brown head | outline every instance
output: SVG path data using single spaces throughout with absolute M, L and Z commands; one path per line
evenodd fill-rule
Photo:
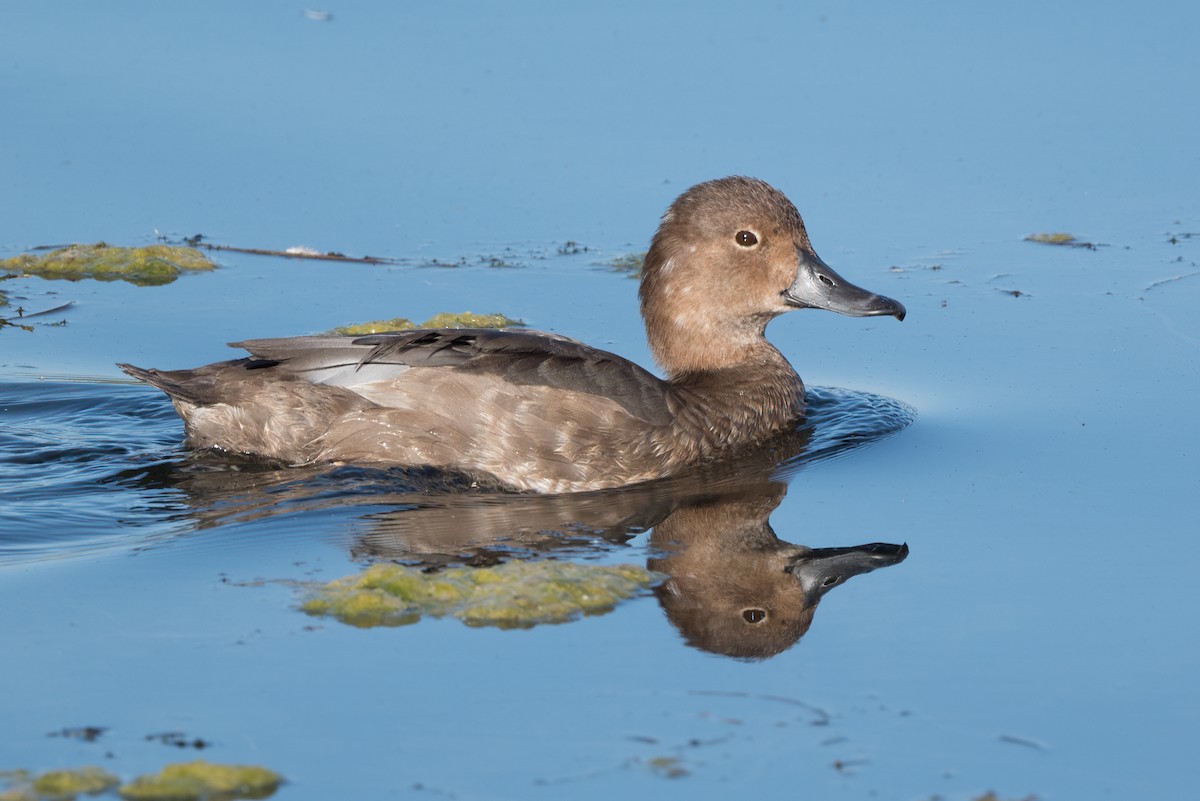
M 677 198 L 664 215 L 645 260 L 640 291 L 641 306 L 653 355 L 672 378 L 691 372 L 753 364 L 778 355 L 764 338 L 765 326 L 775 316 L 797 308 L 822 308 L 854 316 L 892 315 L 902 320 L 906 311 L 900 303 L 854 286 L 837 275 L 814 252 L 797 209 L 782 193 L 760 180 L 743 177 L 728 177 L 696 185 Z

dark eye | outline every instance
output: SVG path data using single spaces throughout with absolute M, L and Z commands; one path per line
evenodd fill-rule
M 758 242 L 758 239 L 755 234 L 747 230 L 743 230 L 736 233 L 735 240 L 740 246 L 747 247 L 755 246 Z
M 766 618 L 766 614 L 765 610 L 753 608 L 744 610 L 742 614 L 743 617 L 748 623 L 755 624 L 760 622 Z

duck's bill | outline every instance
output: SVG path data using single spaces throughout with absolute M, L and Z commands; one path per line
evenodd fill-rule
M 900 320 L 904 319 L 906 311 L 902 304 L 890 298 L 867 291 L 845 280 L 821 260 L 815 253 L 798 251 L 799 266 L 796 279 L 792 286 L 783 292 L 785 302 L 798 308 L 815 308 L 828 310 L 852 316 L 893 316 Z
M 807 604 L 815 604 L 825 592 L 855 576 L 904 561 L 909 552 L 907 544 L 872 543 L 851 547 L 810 549 L 794 557 L 785 569 L 801 582 Z

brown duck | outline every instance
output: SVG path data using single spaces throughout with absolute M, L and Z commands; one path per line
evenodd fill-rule
M 164 371 L 120 365 L 127 373 L 167 392 L 184 421 L 189 444 L 261 456 L 294 465 L 329 462 L 430 467 L 460 472 L 516 490 L 552 493 L 604 489 L 655 479 L 764 441 L 794 425 L 806 409 L 803 382 L 782 354 L 765 339 L 765 327 L 776 316 L 797 308 L 821 308 L 853 316 L 906 315 L 902 304 L 847 283 L 814 253 L 798 211 L 783 194 L 760 180 L 730 176 L 694 186 L 674 201 L 663 217 L 646 256 L 639 294 L 650 347 L 667 378 L 661 379 L 624 358 L 554 334 L 531 331 L 468 329 L 409 330 L 359 337 L 321 336 L 249 340 L 233 344 L 252 356 L 188 370 Z

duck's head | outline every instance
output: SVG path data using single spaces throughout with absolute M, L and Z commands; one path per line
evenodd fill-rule
M 767 345 L 762 337 L 766 324 L 777 315 L 798 308 L 820 308 L 852 316 L 893 316 L 902 321 L 906 311 L 899 302 L 860 288 L 842 278 L 817 256 L 809 240 L 801 216 L 785 195 L 761 180 L 743 177 L 727 177 L 696 185 L 678 197 L 666 211 L 645 258 L 640 295 L 650 343 L 656 359 L 673 374 L 698 369 L 713 369 L 754 360 L 754 353 Z

